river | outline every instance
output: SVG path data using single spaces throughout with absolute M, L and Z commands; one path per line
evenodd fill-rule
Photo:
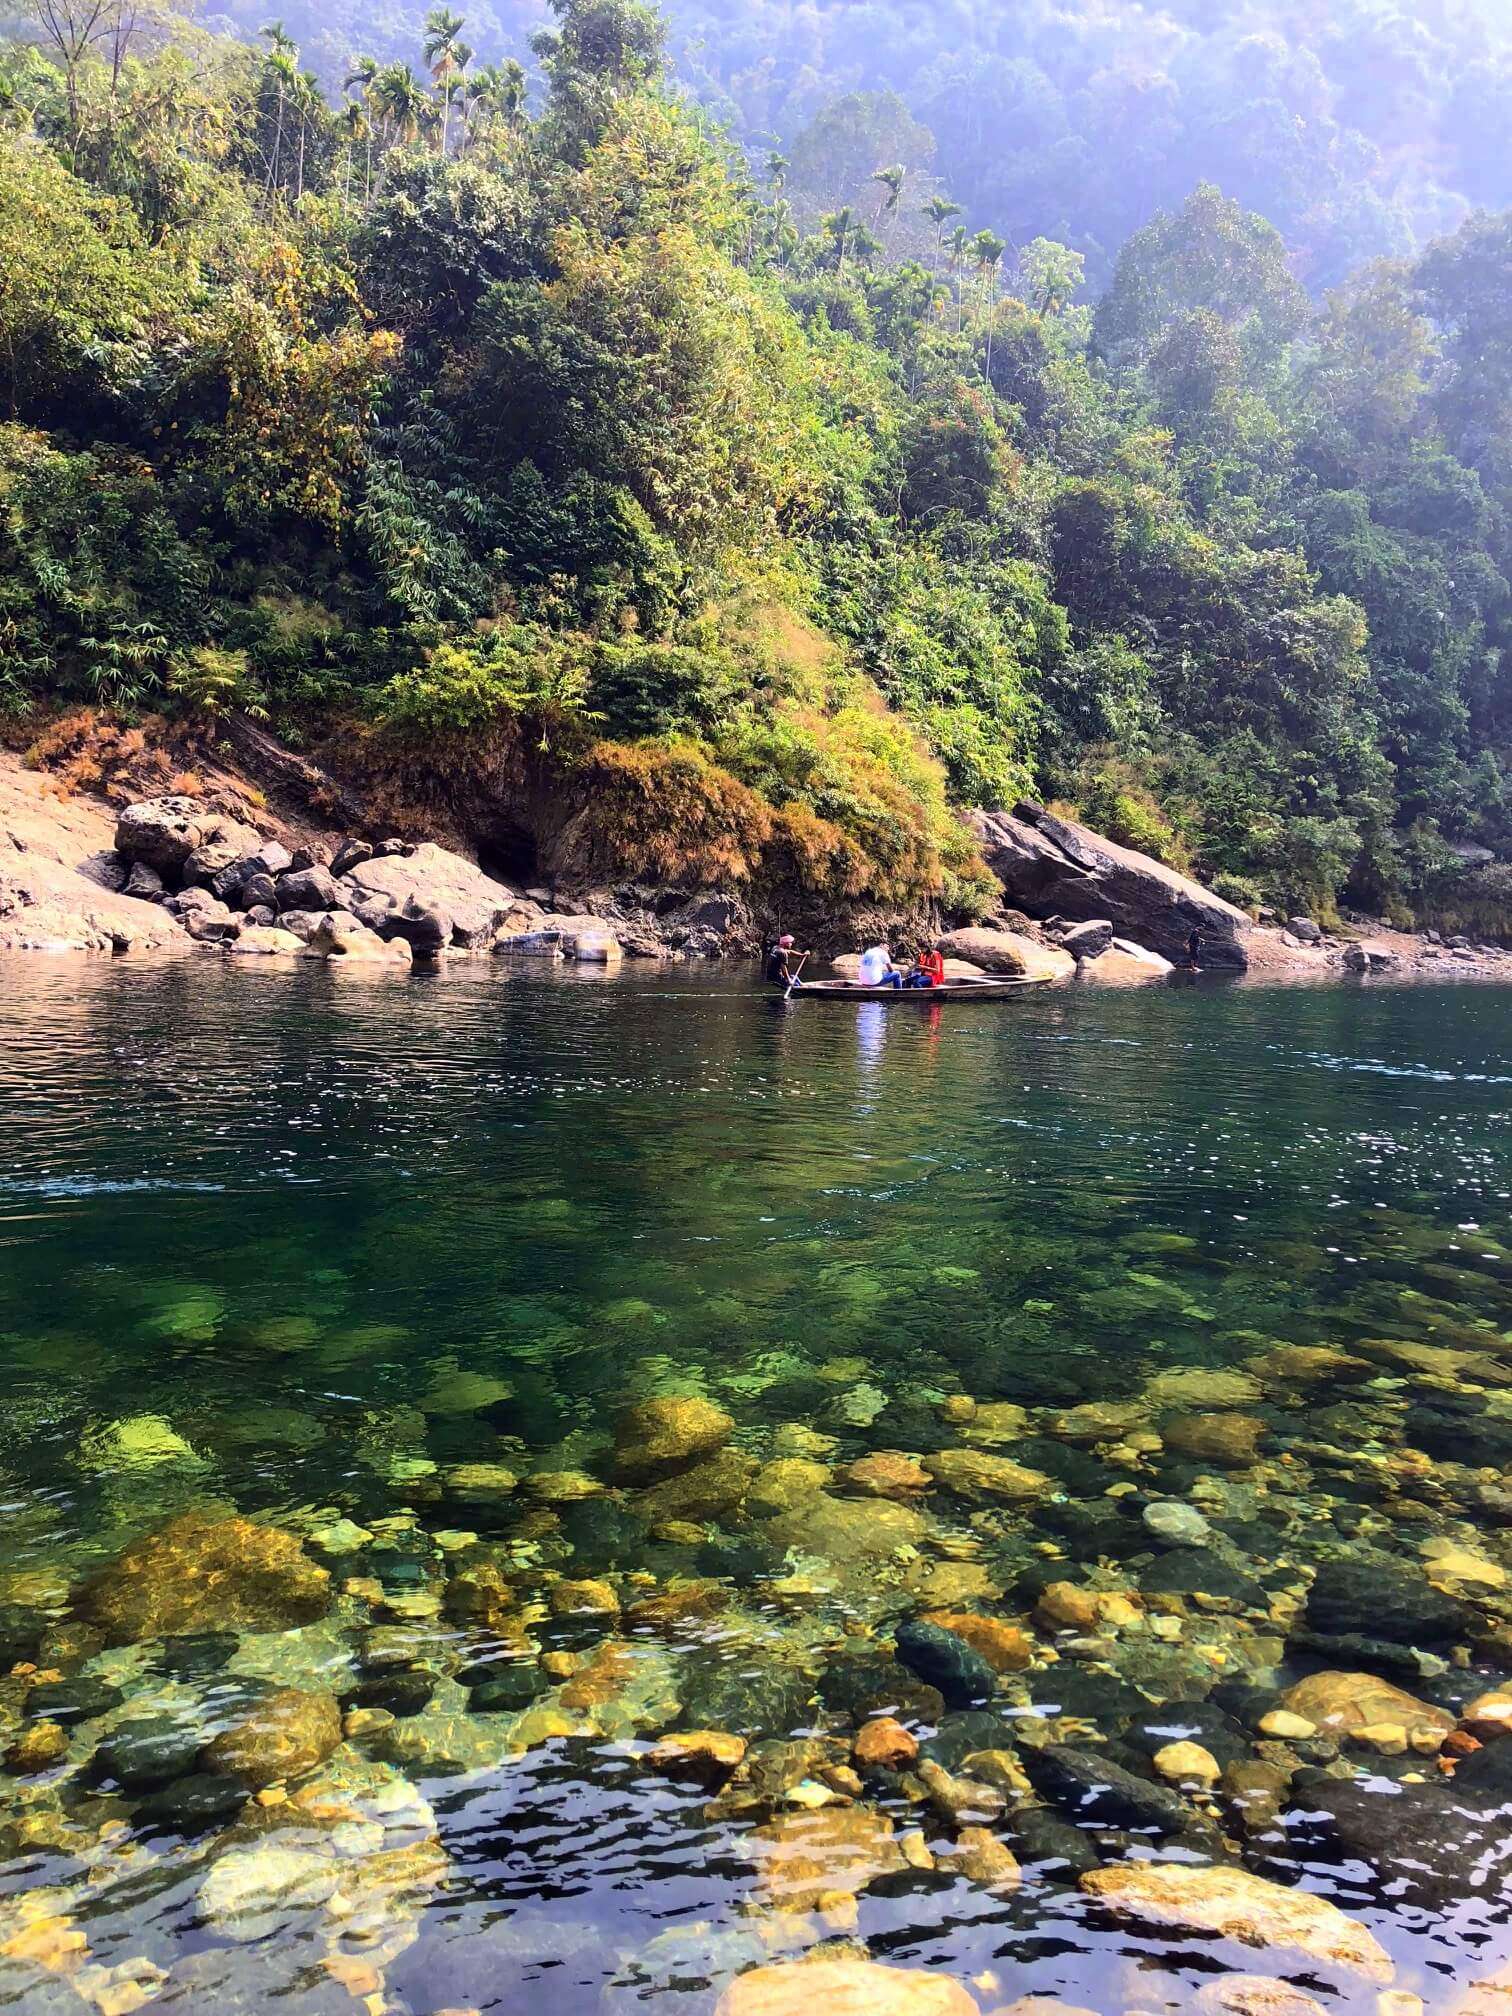
M 1467 1707 L 1512 1677 L 1512 1059 L 1503 991 L 1192 985 L 954 1005 L 777 1002 L 720 973 L 668 967 L 611 980 L 461 964 L 434 976 L 33 960 L 0 961 L 0 1652 L 0 2007 L 309 2012 L 489 2010 L 708 2014 L 741 1971 L 845 1939 L 891 1966 L 950 1975 L 985 2013 L 1036 1993 L 1103 2016 L 1188 2009 L 1230 1971 L 1286 1975 L 1332 2010 L 1369 2010 L 1385 1974 L 1170 1932 L 1088 1897 L 1087 1868 L 1217 1860 L 1337 1903 L 1433 2012 L 1512 1958 L 1501 1859 L 1512 1774 L 1465 1738 Z M 953 1779 L 985 1787 L 984 1824 L 1019 1870 L 973 1873 L 914 1768 L 856 1770 L 857 1729 L 884 1707 Z M 989 1700 L 891 1657 L 900 1620 L 971 1617 L 996 1671 Z M 657 1740 L 693 1728 L 740 1738 L 745 1764 L 651 1761 Z M 1067 1790 L 1067 1752 L 1157 1789 L 1154 1805 Z M 1164 1749 L 1190 1741 L 1223 1777 L 1179 1777 Z

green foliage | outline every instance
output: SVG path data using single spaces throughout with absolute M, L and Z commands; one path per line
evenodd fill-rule
M 372 710 L 378 726 L 396 740 L 422 745 L 455 737 L 483 736 L 509 718 L 524 717 L 548 729 L 586 712 L 589 678 L 580 648 L 528 625 L 505 626 L 477 643 L 449 642 L 438 644 L 421 663 L 392 677 L 376 694 Z
M 1481 214 L 1416 260 L 1381 191 L 1344 197 L 1348 120 L 1389 129 L 1388 106 L 1360 100 L 1304 25 L 1325 117 L 1272 50 L 1177 0 L 1184 67 L 1132 90 L 1117 61 L 1086 67 L 1104 17 L 1064 0 L 1085 42 L 1047 35 L 1033 60 L 987 49 L 968 7 L 957 49 L 922 12 L 889 44 L 887 9 L 810 8 L 785 69 L 764 62 L 776 13 L 761 0 L 695 66 L 724 113 L 783 138 L 760 176 L 662 76 L 664 23 L 638 0 L 556 0 L 530 75 L 501 39 L 517 0 L 468 20 L 438 8 L 409 40 L 381 13 L 365 58 L 302 10 L 244 47 L 182 25 L 150 40 L 106 6 L 110 40 L 8 49 L 0 76 L 0 689 L 7 696 L 266 713 L 283 732 L 315 743 L 341 720 L 398 779 L 443 754 L 472 780 L 514 763 L 569 804 L 562 859 L 588 872 L 763 880 L 814 901 L 977 906 L 985 895 L 960 810 L 1053 793 L 1112 834 L 1258 902 L 1448 912 L 1487 851 L 1512 851 L 1512 221 Z M 1225 179 L 1196 186 L 1174 135 L 1198 132 Z M 1298 271 L 1341 283 L 1315 306 Z M 672 40 L 702 8 L 677 0 Z

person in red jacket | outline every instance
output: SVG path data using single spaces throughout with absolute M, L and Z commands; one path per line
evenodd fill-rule
M 913 972 L 909 975 L 908 986 L 919 989 L 930 989 L 943 986 L 945 979 L 944 955 L 937 949 L 926 947 L 920 950 Z

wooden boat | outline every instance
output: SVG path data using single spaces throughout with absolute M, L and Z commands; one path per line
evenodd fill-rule
M 861 1002 L 867 1001 L 926 1003 L 1000 998 L 1053 985 L 1053 975 L 1029 978 L 993 977 L 974 979 L 948 980 L 940 987 L 911 989 L 870 986 L 858 982 L 836 981 L 805 982 L 786 997 L 792 999 L 813 997 Z

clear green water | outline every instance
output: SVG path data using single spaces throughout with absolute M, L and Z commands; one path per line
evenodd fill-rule
M 1011 1809 L 995 1824 L 1028 1873 L 1009 1897 L 942 1869 L 893 1868 L 827 1923 L 764 1912 L 751 1831 L 809 1795 L 855 1733 L 837 1673 L 971 1568 L 958 1609 L 1024 1621 L 1050 1566 L 1138 1598 L 1162 1558 L 1138 1523 L 1146 1501 L 1189 1498 L 1215 1526 L 1210 1552 L 1264 1602 L 1149 1601 L 1171 1621 L 1080 1644 L 1035 1625 L 1036 1666 L 1000 1684 L 1008 1747 L 1033 1748 L 1057 1706 L 1078 1712 L 1049 1731 L 1128 1763 L 1131 1711 L 1206 1700 L 1238 1755 L 1264 1755 L 1256 1718 L 1301 1676 L 1352 1662 L 1286 1640 L 1320 1563 L 1387 1556 L 1426 1587 L 1425 1548 L 1450 1539 L 1491 1571 L 1463 1596 L 1466 1622 L 1394 1679 L 1450 1713 L 1512 1672 L 1500 1489 L 1512 1464 L 1512 1084 L 1506 995 L 1488 990 L 1156 990 L 948 1008 L 774 1004 L 729 978 L 677 972 L 604 983 L 460 968 L 429 979 L 11 961 L 0 973 L 0 1623 L 69 1680 L 107 1683 L 50 1769 L 0 1778 L 0 2007 L 77 2009 L 130 1978 L 162 2009 L 348 2011 L 372 1991 L 392 2010 L 710 2011 L 733 1972 L 845 1930 L 891 1964 L 948 1970 L 990 2010 L 1033 1991 L 1101 2012 L 1187 2008 L 1198 1984 L 1262 1956 L 1116 1930 L 1028 1847 Z M 928 1457 L 962 1444 L 941 1410 L 954 1395 L 1030 1410 L 1006 1454 L 1049 1479 L 1029 1504 L 929 1494 L 900 1556 L 789 1546 L 767 1500 L 647 1526 L 635 1489 L 613 1486 L 612 1428 L 623 1405 L 652 1396 L 704 1396 L 734 1417 L 734 1447 L 761 1463 L 806 1450 L 834 1468 L 879 1449 Z M 373 1626 L 407 1629 L 432 1696 L 419 1715 L 374 1717 L 282 1800 L 185 1834 L 110 1779 L 96 1756 L 118 1725 L 155 1713 L 209 1740 L 272 1684 L 354 1698 L 374 1675 Z M 169 1674 L 160 1642 L 101 1646 L 86 1593 L 131 1541 L 206 1504 L 293 1532 L 333 1577 L 330 1613 L 286 1633 L 232 1632 Z M 1394 1861 L 1319 1845 L 1304 1774 L 1269 1831 L 1242 1842 L 1220 1796 L 1211 1815 L 1255 1870 L 1333 1896 L 1368 1923 L 1430 2008 L 1509 1957 L 1497 1823 L 1418 1888 Z M 610 1673 L 592 1708 L 568 1709 L 549 1674 L 531 1708 L 482 1713 L 455 1677 L 498 1651 L 497 1632 L 461 1615 L 453 1583 L 482 1561 L 512 1582 L 535 1646 Z M 742 1812 L 652 1774 L 643 1752 L 664 1729 L 715 1719 L 753 1738 L 769 1769 Z M 561 1576 L 607 1580 L 623 1604 L 694 1580 L 719 1589 L 678 1632 L 544 1615 Z M 1170 1374 L 1242 1366 L 1281 1343 L 1372 1349 L 1362 1365 L 1212 1405 Z M 250 1914 L 213 1887 L 216 1867 L 288 1845 L 301 1879 Z M 1180 1420 L 1217 1411 L 1259 1422 L 1252 1459 L 1226 1466 L 1176 1450 Z M 1086 1400 L 1139 1401 L 1144 1450 L 1065 1439 L 1057 1415 Z M 1444 1789 L 1436 1759 L 1343 1749 L 1384 1803 Z M 863 1802 L 948 1853 L 951 1835 L 898 1785 L 872 1784 Z M 543 1509 L 529 1476 L 569 1470 L 613 1487 L 609 1498 Z M 3 1742 L 36 1724 L 26 1671 L 0 1683 Z M 508 1466 L 521 1488 L 491 1495 L 454 1474 L 478 1462 Z M 1152 1849 L 1087 1822 L 1100 1861 Z M 1427 1344 L 1474 1360 L 1406 1365 L 1391 1346 Z M 798 1766 L 773 1741 L 833 1737 Z M 1286 1765 L 1324 1769 L 1337 1743 Z

